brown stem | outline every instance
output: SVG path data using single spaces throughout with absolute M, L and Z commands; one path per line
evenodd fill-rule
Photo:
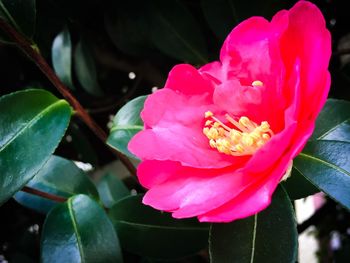
M 25 37 L 8 24 L 2 19 L 0 17 L 0 27 L 19 47 L 39 68 L 46 76 L 62 95 L 73 107 L 77 113 L 77 114 L 85 123 L 95 134 L 98 138 L 104 142 L 107 140 L 107 135 L 103 129 L 95 122 L 82 106 L 71 93 L 67 87 L 63 84 L 45 60 L 38 51 L 34 43 L 30 43 Z M 134 166 L 126 156 L 119 152 L 113 149 L 113 151 L 129 171 L 131 174 L 136 175 L 136 170 Z
M 66 198 L 55 195 L 44 192 L 41 191 L 27 186 L 24 186 L 21 190 L 21 191 L 38 196 L 48 199 L 58 202 L 64 202 L 68 199 Z

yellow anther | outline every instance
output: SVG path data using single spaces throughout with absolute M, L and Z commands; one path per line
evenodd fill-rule
M 218 139 L 216 142 L 216 146 L 219 152 L 226 153 L 224 154 L 229 154 L 231 153 L 230 148 L 231 144 L 230 143 L 227 139 Z
M 261 137 L 261 134 L 256 128 L 251 134 L 250 132 L 250 136 L 254 141 L 258 141 Z
M 207 134 L 207 137 L 210 139 L 217 139 L 219 137 L 219 133 L 217 129 L 213 128 L 210 128 Z
M 214 122 L 210 120 L 208 120 L 205 122 L 205 126 L 208 126 L 212 124 Z
M 223 128 L 219 127 L 218 130 L 219 136 L 224 136 L 225 134 L 225 130 Z
M 269 134 L 266 133 L 262 135 L 262 138 L 266 141 L 270 139 L 271 138 Z
M 228 148 L 232 145 L 231 144 L 227 139 L 223 139 L 222 141 L 222 145 L 226 148 Z
M 248 117 L 244 116 L 243 116 L 239 119 L 239 123 L 245 126 L 246 127 L 250 126 L 251 124 L 251 122 Z
M 265 143 L 265 142 L 261 140 L 256 143 L 256 144 L 258 148 L 262 147 Z
M 252 137 L 248 134 L 244 134 L 242 138 L 242 144 L 248 146 L 252 146 L 254 143 L 254 141 Z
M 242 138 L 242 134 L 239 132 L 233 129 L 230 132 L 230 139 L 231 139 L 233 143 L 238 143 L 241 139 Z
M 237 144 L 236 146 L 235 144 L 235 150 L 240 153 L 243 153 L 245 149 L 241 144 Z
M 214 114 L 210 111 L 206 111 L 208 112 L 205 112 L 205 118 L 212 117 L 213 115 Z
M 252 86 L 256 87 L 259 86 L 263 86 L 263 82 L 259 81 L 260 80 L 256 80 L 252 82 Z
M 260 130 L 263 132 L 268 132 L 270 129 L 270 124 L 269 126 L 268 122 L 264 121 L 262 123 L 261 121 Z
M 203 133 L 209 140 L 210 147 L 215 149 L 224 154 L 236 156 L 245 156 L 254 154 L 257 150 L 268 142 L 273 134 L 273 133 L 268 122 L 264 121 L 259 125 L 252 121 L 247 116 L 241 116 L 238 120 L 233 118 L 227 114 L 225 116 L 228 123 L 224 123 L 214 116 L 212 112 L 208 111 L 204 114 L 206 118 L 210 117 L 211 118 L 205 121 L 205 127 L 203 129 Z

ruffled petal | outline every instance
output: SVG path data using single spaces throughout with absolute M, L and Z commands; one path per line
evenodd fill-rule
M 237 158 L 217 152 L 219 151 L 210 147 L 208 139 L 203 133 L 204 121 L 204 113 L 209 110 L 216 112 L 215 106 L 211 105 L 207 95 L 186 96 L 178 93 L 170 89 L 162 89 L 148 97 L 141 115 L 145 123 L 148 128 L 136 134 L 129 143 L 128 147 L 131 152 L 143 160 L 168 160 L 181 162 L 183 165 L 202 168 L 222 168 L 237 163 L 243 164 L 248 159 L 245 157 Z
M 220 59 L 224 66 L 223 70 L 227 73 L 227 79 L 238 78 L 242 85 L 250 85 L 253 81 L 258 80 L 262 81 L 268 87 L 272 89 L 279 88 L 283 79 L 283 73 L 284 69 L 280 55 L 279 48 L 279 39 L 286 25 L 275 26 L 262 17 L 253 17 L 244 21 L 234 28 L 225 41 L 221 50 Z
M 212 94 L 214 90 L 214 87 L 211 82 L 203 78 L 196 68 L 190 65 L 186 64 L 181 64 L 175 66 L 170 72 L 166 83 L 164 88 L 172 89 L 173 90 L 188 95 L 204 94 L 205 93 Z
M 282 58 L 285 65 L 287 76 L 291 75 L 293 71 L 293 66 L 297 58 L 300 60 L 301 70 L 300 75 L 302 95 L 301 108 L 302 109 L 301 116 L 309 117 L 308 110 L 313 108 L 314 116 L 316 116 L 322 106 L 323 98 L 328 95 L 329 85 L 328 81 L 329 75 L 327 70 L 331 54 L 331 37 L 329 32 L 326 28 L 324 19 L 319 9 L 312 3 L 304 1 L 300 1 L 287 12 L 282 13 L 275 16 L 272 21 L 273 24 L 278 24 L 283 16 L 288 15 L 288 29 L 283 34 L 280 42 Z
M 223 169 L 200 169 L 187 167 L 175 162 L 163 161 L 144 161 L 138 170 L 138 176 L 142 185 L 151 188 L 144 196 L 143 203 L 158 209 L 173 212 L 173 216 L 178 218 L 191 217 L 208 211 L 225 203 L 242 191 L 249 182 L 242 184 L 244 175 L 237 170 L 237 166 Z
M 264 115 L 265 110 L 261 110 L 264 87 L 242 86 L 238 80 L 234 79 L 235 80 L 229 80 L 225 82 L 218 86 L 215 90 L 213 99 L 215 104 L 223 110 L 231 115 L 236 116 L 243 116 L 254 117 L 254 121 L 258 122 L 263 120 L 266 116 L 262 117 L 256 115 Z
M 272 195 L 276 188 L 280 180 L 279 176 L 275 176 L 278 174 L 283 173 L 287 170 L 288 165 L 285 166 L 286 162 L 283 162 L 284 166 L 281 166 L 274 170 L 273 174 L 269 177 L 263 182 L 259 182 L 257 186 L 254 185 L 247 189 L 235 198 L 229 202 L 224 205 L 205 214 L 198 216 L 199 221 L 204 222 L 229 222 L 256 214 L 264 209 L 271 203 L 271 199 Z

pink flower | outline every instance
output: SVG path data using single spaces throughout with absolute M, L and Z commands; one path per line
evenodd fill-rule
M 316 6 L 306 1 L 301 1 L 289 10 L 283 10 L 277 13 L 270 22 L 261 17 L 253 17 L 242 22 L 229 34 L 221 49 L 220 61 L 207 64 L 198 70 L 187 64 L 176 65 L 171 71 L 165 87 L 148 97 L 141 115 L 146 127 L 134 137 L 129 144 L 129 149 L 143 161 L 138 168 L 138 177 L 141 184 L 149 190 L 144 197 L 143 202 L 157 209 L 171 212 L 174 218 L 183 218 L 197 216 L 200 221 L 219 222 L 227 222 L 252 215 L 266 208 L 270 203 L 272 194 L 294 158 L 300 152 L 313 131 L 315 120 L 326 100 L 330 85 L 330 75 L 327 69 L 331 52 L 331 39 L 322 14 Z

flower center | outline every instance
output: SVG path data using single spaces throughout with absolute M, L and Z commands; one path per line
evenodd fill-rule
M 273 135 L 273 133 L 268 122 L 264 121 L 259 125 L 252 121 L 247 117 L 243 116 L 237 121 L 228 114 L 225 115 L 226 119 L 231 127 L 228 126 L 215 117 L 212 112 L 208 111 L 205 114 L 206 122 L 203 132 L 209 140 L 209 145 L 222 153 L 235 156 L 244 156 L 253 154 L 270 140 Z

